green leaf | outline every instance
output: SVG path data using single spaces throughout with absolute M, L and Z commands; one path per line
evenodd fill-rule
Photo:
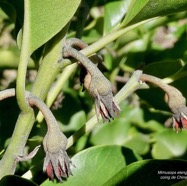
M 186 177 L 186 171 L 187 163 L 186 161 L 174 160 L 142 160 L 144 161 L 139 161 L 131 164 L 126 167 L 104 184 L 104 186 L 113 185 L 125 185 L 140 186 L 144 185 L 147 186 L 151 185 L 168 186 L 172 186 L 170 185 L 178 182 Z
M 121 26 L 125 26 L 126 25 L 131 21 L 140 13 L 143 8 L 149 1 L 150 0 L 140 0 L 142 1 L 138 0 L 132 0 L 131 3 L 128 8 L 127 13 L 125 17 L 125 18 L 121 24 Z
M 105 144 L 109 145 L 116 144 L 125 146 L 134 150 L 137 150 L 138 153 L 142 154 L 146 153 L 149 148 L 149 143 L 148 136 L 136 130 L 132 126 L 132 124 L 137 127 L 147 131 L 159 131 L 166 130 L 164 129 L 166 128 L 159 123 L 152 119 L 156 117 L 154 114 L 146 112 L 139 108 L 135 108 L 130 106 L 128 106 L 125 104 L 121 104 L 121 109 L 120 118 L 115 118 L 115 120 L 107 124 L 100 125 L 92 132 L 90 140 L 92 144 L 97 145 L 103 145 Z M 147 120 L 145 122 L 145 118 L 146 116 Z
M 156 135 L 155 135 L 154 139 L 155 143 L 153 145 L 152 152 L 152 156 L 156 159 L 166 159 L 175 157 L 179 157 L 185 154 L 185 153 L 187 149 L 187 143 L 186 139 L 187 131 L 183 131 L 183 132 L 177 134 L 172 130 L 166 130 L 168 131 L 164 131 Z
M 74 185 L 79 186 L 85 185 L 85 183 L 90 186 L 101 185 L 107 181 L 116 174 L 128 164 L 132 162 L 137 161 L 137 156 L 130 150 L 126 148 L 123 148 L 119 146 L 95 146 L 97 147 L 92 147 L 85 150 L 75 155 L 72 159 L 72 161 L 75 166 L 76 167 L 72 167 L 72 173 L 73 175 L 68 178 L 63 184 L 65 186 L 70 186 Z M 44 186 L 50 186 L 54 185 L 54 183 L 47 181 L 41 185 Z
M 136 152 L 141 155 L 148 153 L 149 149 L 149 136 L 141 133 L 139 132 L 134 128 L 132 128 L 128 134 L 128 138 L 127 139 L 124 143 L 124 146 L 134 150 Z
M 9 175 L 4 177 L 0 180 L 0 185 L 3 186 L 17 185 L 20 186 L 38 186 L 37 184 L 21 177 L 13 175 Z
M 33 0 L 31 1 L 26 1 L 26 5 L 25 12 L 27 15 L 24 22 L 27 23 L 28 21 L 28 26 L 27 30 L 29 33 L 29 45 L 30 51 L 31 53 L 45 43 L 55 35 L 70 21 L 78 7 L 80 3 L 80 0 L 68 1 L 70 0 L 52 0 L 54 1 L 48 0 L 45 1 L 41 0 Z
M 105 13 L 104 16 L 104 35 L 109 32 L 113 30 L 112 29 L 118 25 L 121 21 L 125 15 L 127 8 L 128 1 L 126 0 L 122 0 L 124 1 L 117 1 L 111 2 L 106 4 L 104 8 Z
M 160 117 L 160 113 L 158 117 L 156 114 L 149 111 L 145 109 L 146 110 L 144 110 L 140 108 L 135 108 L 132 106 L 130 107 L 130 111 L 129 114 L 126 110 L 126 113 L 124 117 L 128 117 L 128 118 L 132 124 L 138 128 L 142 128 L 141 129 L 155 132 L 156 131 L 161 131 L 166 128 L 164 127 L 163 126 L 163 125 L 155 120 L 152 119 L 159 119 Z
M 181 60 L 168 60 L 164 61 L 160 61 L 149 64 L 144 67 L 143 70 L 144 73 L 156 76 L 160 78 L 165 78 L 174 74 L 177 73 L 177 72 L 182 70 L 183 66 L 183 64 Z
M 173 186 L 183 186 L 187 185 L 187 180 L 186 179 L 184 180 L 172 185 Z
M 80 112 L 76 112 L 74 115 L 72 112 L 72 115 L 70 119 L 70 123 L 69 121 L 68 125 L 64 125 L 63 124 L 62 129 L 64 132 L 71 131 L 75 131 L 82 127 L 86 122 L 86 116 L 84 111 L 78 111 Z M 61 117 L 62 119 L 62 115 L 61 113 Z
M 16 12 L 14 7 L 10 4 L 4 1 L 0 1 L 0 6 L 3 11 L 7 14 L 12 22 L 15 22 L 16 18 Z
M 96 128 L 93 133 L 91 137 L 91 142 L 96 145 L 107 144 L 107 145 L 116 144 L 120 145 L 124 143 L 124 142 L 128 137 L 128 132 L 130 127 L 130 123 L 124 118 L 118 118 L 120 119 L 115 119 L 115 120 L 108 124 L 105 124 Z
M 144 20 L 159 16 L 163 16 L 177 13 L 182 11 L 186 11 L 187 9 L 187 1 L 183 0 L 177 0 L 179 1 L 173 0 L 164 0 L 166 1 L 160 0 L 144 0 L 138 1 L 140 0 L 133 0 L 127 12 L 127 15 L 125 19 L 122 24 L 122 26 L 134 24 Z
M 15 0 L 17 1 L 11 0 L 7 0 L 8 4 L 9 2 L 11 6 L 14 7 L 16 13 L 15 17 L 16 15 L 15 19 L 16 18 L 15 33 L 19 33 L 18 32 L 22 26 L 24 17 L 23 13 L 24 15 L 24 0 Z M 13 11 L 11 9 L 10 8 L 9 12 Z
M 150 106 L 148 107 L 153 107 L 153 108 L 161 110 L 168 111 L 170 112 L 170 110 L 164 100 L 164 93 L 161 89 L 157 87 L 153 87 L 153 88 L 151 87 L 150 89 L 146 89 L 142 90 L 140 89 L 135 92 L 139 95 L 138 96 L 143 100 L 147 102 L 146 103 Z

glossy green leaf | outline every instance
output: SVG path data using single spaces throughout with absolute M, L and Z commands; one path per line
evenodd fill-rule
M 173 0 L 164 0 L 166 1 L 158 0 L 140 0 L 142 1 L 137 0 L 133 0 L 130 5 L 127 11 L 127 14 L 123 22 L 122 21 L 122 26 L 124 26 L 128 24 L 134 24 L 144 20 L 159 16 L 163 16 L 177 13 L 183 11 L 187 10 L 187 2 L 184 0 L 177 0 L 179 1 Z
M 124 17 L 128 6 L 128 0 L 125 0 L 121 1 L 117 1 L 111 2 L 106 4 L 104 8 L 105 13 L 104 16 L 104 34 L 108 33 L 113 30 L 112 29 L 118 25 L 119 25 L 119 24 Z
M 185 154 L 185 153 L 187 149 L 187 142 L 186 138 L 187 134 L 187 131 L 184 131 L 180 133 L 177 133 L 172 130 L 168 130 L 155 135 L 154 139 L 155 143 L 153 144 L 152 153 L 153 158 L 158 159 L 167 159 L 175 157 L 179 157 Z
M 136 162 L 131 164 L 126 167 L 104 184 L 104 186 L 113 185 L 124 185 L 141 186 L 143 185 L 147 186 L 151 185 L 166 186 L 170 186 L 175 183 L 179 182 L 186 177 L 186 171 L 187 163 L 186 161 L 176 160 L 144 160 L 142 161 Z
M 98 126 L 94 131 L 91 137 L 91 142 L 96 145 L 111 144 L 120 144 L 120 145 L 124 143 L 124 142 L 128 137 L 128 132 L 130 127 L 130 123 L 124 118 L 119 118 L 108 124 L 104 124 L 103 126 Z
M 132 0 L 128 8 L 127 13 L 125 17 L 125 18 L 121 24 L 121 26 L 125 26 L 126 25 L 130 22 L 140 13 L 143 8 L 149 1 L 150 0 L 140 0 L 142 1 L 138 0 Z
M 25 23 L 29 23 L 27 26 L 27 30 L 29 33 L 29 44 L 30 52 L 32 52 L 38 48 L 50 39 L 60 31 L 71 19 L 78 7 L 80 3 L 80 0 L 68 1 L 70 0 L 52 0 L 54 1 L 48 0 L 44 1 L 40 0 L 33 0 L 31 1 L 27 1 L 25 11 L 28 16 L 26 16 L 26 18 Z
M 107 181 L 116 174 L 128 164 L 137 161 L 138 156 L 131 151 L 131 150 L 117 146 L 95 146 L 97 147 L 92 147 L 85 150 L 75 155 L 72 159 L 72 161 L 75 166 L 76 167 L 72 167 L 72 171 L 73 175 L 68 178 L 63 184 L 65 186 L 70 186 L 74 185 L 79 186 L 85 185 L 85 184 L 90 186 L 101 185 Z M 42 184 L 42 186 L 50 186 L 54 185 L 54 183 L 47 181 Z

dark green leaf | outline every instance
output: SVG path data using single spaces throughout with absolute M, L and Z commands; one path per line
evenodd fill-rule
M 7 14 L 12 22 L 15 22 L 16 18 L 16 12 L 14 7 L 10 4 L 4 1 L 0 1 L 0 6 L 3 11 Z
M 137 0 L 132 2 L 135 2 L 131 4 L 133 6 L 129 7 L 129 11 L 131 11 L 131 13 L 128 13 L 126 17 L 126 18 L 122 24 L 124 25 L 129 24 L 134 24 L 144 20 L 159 16 L 163 16 L 177 13 L 182 11 L 186 11 L 187 9 L 187 1 L 183 0 L 177 0 L 179 1 L 173 0 L 164 0 L 166 1 L 160 0 L 140 0 L 142 1 Z
M 172 186 L 170 185 L 176 183 L 181 180 L 186 178 L 186 172 L 187 163 L 186 161 L 174 160 L 144 160 L 142 161 L 136 162 L 126 167 L 104 184 L 105 186 L 114 185 L 121 185 L 140 186 L 144 185 L 147 186 Z
M 125 26 L 126 25 L 130 22 L 140 13 L 143 8 L 149 1 L 150 0 L 140 0 L 142 1 L 138 0 L 132 0 L 128 8 L 127 13 L 125 18 L 121 24 L 121 26 Z
M 184 180 L 172 185 L 173 186 L 183 186 L 187 185 L 187 180 L 186 179 Z
M 14 186 L 12 185 L 21 186 L 38 186 L 37 184 L 21 177 L 13 175 L 11 175 L 3 177 L 0 181 L 0 185 L 3 186 Z
M 162 61 L 156 62 L 146 65 L 143 69 L 143 71 L 144 73 L 156 76 L 160 78 L 167 78 L 167 77 L 172 75 L 176 73 L 181 70 L 182 70 L 183 66 L 183 64 L 181 60 L 170 60 L 166 61 Z

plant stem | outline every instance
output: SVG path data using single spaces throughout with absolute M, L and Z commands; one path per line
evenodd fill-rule
M 27 67 L 29 60 L 30 56 L 29 45 L 29 40 L 28 38 L 30 37 L 29 26 L 29 16 L 28 12 L 25 11 L 24 14 L 24 19 L 22 39 L 21 50 L 19 66 L 18 67 L 16 92 L 17 100 L 19 106 L 22 111 L 26 112 L 30 111 L 31 113 L 31 110 L 26 101 L 25 96 L 25 81 L 27 69 Z M 24 7 L 25 5 L 24 10 L 28 10 L 28 0 L 25 0 Z
M 80 51 L 80 52 L 86 56 L 88 56 L 100 50 L 110 43 L 118 38 L 122 35 L 135 28 L 150 21 L 155 19 L 156 18 L 151 18 L 153 19 L 146 20 L 125 28 L 117 30 L 115 30 L 112 32 L 106 35 L 96 42 L 92 44 Z

